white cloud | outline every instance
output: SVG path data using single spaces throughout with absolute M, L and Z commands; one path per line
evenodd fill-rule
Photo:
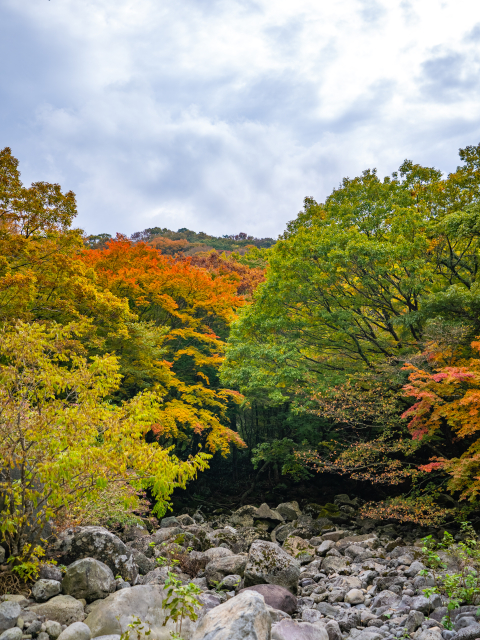
M 381 174 L 395 170 L 405 157 L 449 171 L 457 165 L 457 148 L 480 140 L 478 77 L 480 7 L 465 0 L 397 0 L 339 0 L 331 4 L 310 0 L 184 0 L 180 3 L 173 0 L 5 0 L 0 8 L 0 50 L 3 61 L 0 107 L 0 146 L 10 145 L 20 160 L 25 181 L 41 179 L 56 181 L 78 193 L 79 223 L 90 232 L 132 232 L 148 226 L 186 227 L 218 234 L 242 231 L 259 235 L 277 235 L 301 206 L 305 194 L 322 200 L 346 175 L 354 176 L 366 167 L 377 166 Z

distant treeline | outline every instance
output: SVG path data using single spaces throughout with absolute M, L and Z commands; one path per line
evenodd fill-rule
M 272 238 L 257 238 L 242 232 L 235 235 L 226 235 L 219 237 L 209 235 L 203 232 L 196 232 L 183 227 L 176 232 L 166 228 L 154 227 L 131 234 L 131 240 L 135 242 L 144 242 L 160 250 L 167 255 L 181 254 L 186 255 L 193 255 L 201 251 L 212 250 L 243 253 L 247 247 L 252 246 L 259 248 L 267 248 L 273 246 L 276 241 Z M 96 249 L 104 247 L 108 241 L 112 239 L 110 234 L 103 233 L 98 235 L 92 235 L 87 238 L 87 245 Z

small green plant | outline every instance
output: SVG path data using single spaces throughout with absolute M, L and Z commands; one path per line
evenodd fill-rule
M 449 612 L 464 603 L 468 605 L 480 603 L 480 543 L 473 528 L 469 523 L 465 522 L 461 526 L 463 540 L 457 543 L 451 534 L 445 531 L 442 541 L 437 544 L 430 535 L 422 540 L 424 544 L 422 550 L 424 562 L 428 568 L 419 573 L 424 576 L 432 575 L 436 586 L 423 589 L 424 594 L 428 597 L 435 593 L 441 594 L 449 599 L 447 606 Z M 447 564 L 438 553 L 444 550 L 458 567 L 459 571 L 452 573 L 446 572 Z M 447 615 L 447 625 L 451 617 Z
M 38 545 L 32 550 L 30 545 L 25 545 L 20 556 L 10 556 L 7 561 L 7 563 L 11 564 L 11 571 L 16 574 L 24 581 L 28 581 L 36 579 L 38 576 L 41 564 L 56 564 L 56 561 L 52 560 L 41 560 L 45 556 L 45 552 L 42 546 Z
M 190 583 L 183 585 L 181 580 L 177 578 L 173 572 L 169 571 L 165 586 L 167 593 L 167 597 L 163 600 L 162 607 L 166 613 L 164 627 L 170 619 L 175 623 L 175 630 L 170 633 L 172 639 L 177 640 L 181 639 L 182 624 L 185 618 L 195 621 L 199 618 L 195 608 L 203 606 L 197 597 L 201 590 L 196 584 Z
M 130 635 L 134 630 L 137 638 L 149 636 L 151 632 L 150 628 L 148 627 L 148 623 L 142 623 L 141 619 L 137 616 L 132 616 L 132 623 L 128 624 L 128 628 L 125 632 L 120 635 L 120 640 L 130 640 Z
M 444 615 L 441 621 L 443 625 L 446 630 L 453 630 L 454 626 L 454 625 L 449 615 Z

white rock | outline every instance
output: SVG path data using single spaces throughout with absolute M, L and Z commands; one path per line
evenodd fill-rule
M 275 625 L 272 629 L 271 640 L 330 640 L 327 632 L 323 625 L 317 624 L 313 624 L 306 622 L 299 622 L 295 620 L 282 620 L 281 622 Z
M 23 637 L 22 630 L 18 627 L 14 627 L 5 631 L 1 634 L 0 635 L 0 640 L 22 640 L 22 635 Z
M 82 622 L 77 622 L 67 627 L 58 638 L 58 640 L 91 640 L 91 632 L 88 626 Z
M 270 640 L 271 622 L 270 614 L 265 604 L 263 596 L 253 591 L 244 591 L 239 595 L 212 609 L 205 615 L 192 636 L 192 640 Z

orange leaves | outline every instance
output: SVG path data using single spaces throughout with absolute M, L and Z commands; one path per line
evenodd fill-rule
M 435 363 L 434 372 L 425 371 L 408 364 L 405 369 L 410 370 L 409 383 L 404 386 L 404 394 L 408 397 L 413 397 L 416 401 L 414 405 L 404 412 L 403 417 L 411 418 L 408 426 L 413 438 L 420 440 L 427 437 L 431 438 L 445 427 L 454 431 L 457 440 L 477 438 L 459 458 L 444 459 L 435 457 L 429 464 L 421 466 L 422 471 L 430 472 L 437 469 L 442 469 L 451 475 L 450 488 L 464 491 L 461 496 L 473 499 L 480 491 L 480 445 L 477 434 L 480 429 L 480 360 L 474 357 L 466 358 L 448 358 L 450 364 L 446 365 L 442 351 L 438 348 L 428 360 Z M 478 351 L 480 347 L 480 342 L 474 340 L 471 344 L 472 349 Z
M 222 276 L 231 282 L 236 284 L 238 294 L 251 296 L 258 286 L 265 278 L 265 270 L 257 267 L 250 267 L 237 261 L 231 256 L 227 257 L 225 253 L 221 254 L 216 251 L 212 251 L 206 255 L 198 255 L 188 259 L 191 264 L 204 269 L 213 274 Z

